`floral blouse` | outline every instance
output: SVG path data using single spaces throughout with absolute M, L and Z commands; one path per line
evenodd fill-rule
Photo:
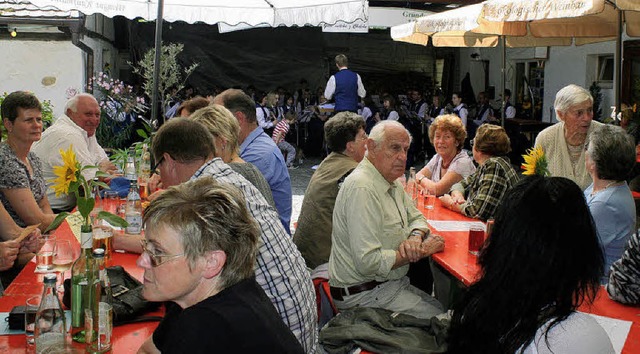
M 32 152 L 29 153 L 27 158 L 33 170 L 33 175 L 30 174 L 26 165 L 21 161 L 18 158 L 6 142 L 0 143 L 0 190 L 5 189 L 20 189 L 27 188 L 32 191 L 35 200 L 38 204 L 46 195 L 46 184 L 42 172 L 42 166 L 39 158 Z M 23 228 L 28 225 L 21 219 L 13 208 L 4 194 L 0 192 L 0 200 L 5 208 L 16 224 Z

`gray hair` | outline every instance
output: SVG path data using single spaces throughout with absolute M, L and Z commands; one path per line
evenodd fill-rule
M 560 116 L 558 112 L 566 113 L 570 108 L 578 104 L 588 101 L 593 105 L 593 98 L 589 91 L 575 84 L 571 84 L 564 87 L 557 92 L 554 104 L 554 106 L 558 119 L 561 120 Z
M 360 129 L 365 129 L 365 123 L 363 117 L 353 112 L 340 112 L 328 120 L 324 126 L 325 140 L 329 149 L 341 153 L 346 150 L 347 143 L 355 140 Z
M 253 275 L 259 237 L 259 227 L 248 211 L 245 198 L 238 188 L 230 184 L 220 183 L 208 175 L 167 189 L 151 202 L 144 214 L 144 223 L 148 229 L 156 229 L 163 226 L 171 229 L 180 235 L 185 256 L 189 263 L 190 268 L 194 267 L 198 259 L 210 251 L 222 250 L 226 255 L 226 262 L 219 277 L 221 289 L 227 288 Z
M 391 120 L 384 120 L 377 123 L 372 129 L 369 134 L 369 138 L 375 142 L 376 146 L 380 146 L 380 144 L 384 141 L 386 129 L 388 127 L 394 126 L 403 129 L 409 137 L 411 143 L 412 137 L 410 133 L 402 124 L 397 121 Z
M 621 181 L 626 179 L 629 173 L 633 168 L 636 161 L 636 156 L 635 145 L 633 137 L 625 132 L 621 127 L 610 125 L 605 125 L 595 129 L 588 137 L 587 148 L 587 152 L 594 163 L 599 178 L 609 180 Z
M 86 98 L 90 98 L 97 101 L 95 97 L 91 94 L 87 93 L 80 93 L 76 95 L 69 99 L 65 105 L 64 110 L 65 114 L 69 109 L 73 112 L 77 112 L 77 105 L 80 99 L 81 98 L 85 97 Z

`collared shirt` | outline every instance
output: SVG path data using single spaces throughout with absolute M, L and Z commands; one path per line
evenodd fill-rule
M 82 166 L 89 165 L 97 166 L 103 160 L 108 158 L 106 153 L 102 147 L 97 142 L 96 136 L 88 137 L 87 132 L 76 124 L 67 115 L 61 115 L 52 126 L 45 130 L 40 141 L 34 143 L 31 151 L 35 153 L 40 159 L 42 163 L 44 179 L 49 187 L 47 191 L 47 196 L 52 208 L 57 209 L 67 209 L 75 206 L 75 197 L 71 194 L 67 195 L 63 194 L 58 198 L 50 186 L 54 183 L 49 182 L 57 177 L 53 173 L 53 166 L 63 166 L 62 158 L 60 152 L 61 149 L 66 150 L 72 145 L 78 161 Z M 83 176 L 88 180 L 94 179 L 95 175 L 96 169 L 88 169 L 83 172 Z
M 333 217 L 332 247 L 329 262 L 330 286 L 347 287 L 371 281 L 383 281 L 399 279 L 406 275 L 409 266 L 405 265 L 392 270 L 396 257 L 396 252 L 401 242 L 407 239 L 413 228 L 428 232 L 427 222 L 423 215 L 414 205 L 412 200 L 404 191 L 401 184 L 397 181 L 389 183 L 366 157 L 346 179 L 337 196 Z
M 507 190 L 517 183 L 520 179 L 507 158 L 494 156 L 490 158 L 471 175 L 452 186 L 451 191 L 456 190 L 462 192 L 466 198 L 466 202 L 461 205 L 461 210 L 464 215 L 475 218 L 486 220 L 492 217 L 505 194 Z
M 203 165 L 190 179 L 195 179 L 202 176 L 211 176 L 219 182 L 232 184 L 240 189 L 245 196 L 248 209 L 260 228 L 260 241 L 256 263 L 256 280 L 264 290 L 285 323 L 301 343 L 306 353 L 315 353 L 318 341 L 317 334 L 317 314 L 314 289 L 309 272 L 300 253 L 294 244 L 292 239 L 285 231 L 278 220 L 276 211 L 267 202 L 259 191 L 243 177 L 234 171 L 219 158 L 214 158 Z
M 262 128 L 256 127 L 247 137 L 242 143 L 240 147 L 240 157 L 247 162 L 254 164 L 264 176 L 270 186 L 280 219 L 286 231 L 290 234 L 290 229 L 289 225 L 291 217 L 292 205 L 292 196 L 290 176 L 282 154 L 277 146 L 270 137 L 265 134 Z

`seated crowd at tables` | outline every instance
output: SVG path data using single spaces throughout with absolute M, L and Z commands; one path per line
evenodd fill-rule
M 229 89 L 208 100 L 185 101 L 176 109 L 177 115 L 159 128 L 152 140 L 151 151 L 157 166 L 149 184 L 154 193 L 144 216 L 145 235 L 116 234 L 113 247 L 141 254 L 137 263 L 145 271 L 143 294 L 147 300 L 167 302 L 165 318 L 140 349 L 141 353 L 195 351 L 216 346 L 229 352 L 255 352 L 314 353 L 319 351 L 316 295 L 311 276 L 327 277 L 335 306 L 342 312 L 357 307 L 380 308 L 425 319 L 448 317 L 435 279 L 435 297 L 409 276 L 409 266 L 445 249 L 444 239 L 430 231 L 426 218 L 400 184 L 416 136 L 392 114 L 393 97 L 385 96 L 386 117 L 364 108 L 361 115 L 342 111 L 323 121 L 324 140 L 329 151 L 309 182 L 293 236 L 290 231 L 292 192 L 288 168 L 295 165 L 279 133 L 267 136 L 269 113 L 256 105 L 253 98 L 241 90 Z M 468 120 L 458 94 L 454 94 L 457 111 L 428 113 L 429 107 L 420 105 L 416 110 L 429 118 L 428 137 L 434 151 L 427 165 L 417 173 L 416 184 L 440 197 L 443 206 L 470 218 L 495 220 L 494 231 L 479 255 L 480 277 L 453 305 L 448 342 L 450 353 L 561 353 L 577 350 L 582 353 L 612 353 L 611 340 L 593 318 L 575 311 L 582 303 L 593 301 L 601 283 L 615 301 L 640 304 L 640 237 L 635 233 L 636 209 L 626 178 L 636 162 L 634 139 L 621 128 L 593 121 L 593 99 L 586 89 L 572 84 L 558 91 L 554 105 L 559 122 L 539 133 L 534 145 L 544 150 L 550 176 L 521 176 L 506 156 L 511 150 L 509 135 L 489 117 Z M 92 95 L 83 93 L 68 100 L 64 114 L 42 133 L 42 107 L 34 94 L 20 91 L 9 94 L 0 108 L 8 139 L 0 143 L 0 268 L 5 287 L 39 249 L 38 238 L 59 212 L 73 209 L 76 201 L 56 196 L 49 187 L 54 166 L 62 164 L 58 151 L 72 147 L 81 163 L 113 175 L 115 168 L 94 136 L 100 120 L 100 108 Z M 39 224 L 39 228 L 19 243 L 12 241 L 25 226 Z M 469 151 L 464 148 L 469 124 L 475 124 Z M 263 101 L 267 105 L 280 97 L 267 94 Z M 280 121 L 295 124 L 276 108 Z M 286 96 L 284 104 L 292 109 L 294 101 Z M 255 341 L 233 340 L 251 336 Z

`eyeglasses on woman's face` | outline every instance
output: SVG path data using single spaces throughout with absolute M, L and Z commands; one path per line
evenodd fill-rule
M 149 242 L 145 239 L 141 240 L 142 250 L 143 248 L 142 256 L 148 255 L 151 266 L 155 268 L 169 261 L 185 255 L 184 253 L 171 255 L 158 254 L 153 251 L 149 249 Z

